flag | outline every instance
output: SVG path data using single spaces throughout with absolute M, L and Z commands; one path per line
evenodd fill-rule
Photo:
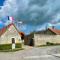
M 8 19 L 9 20 L 12 22 L 14 21 L 14 18 L 10 16 L 7 17 Z
M 10 20 L 9 17 L 10 16 L 7 16 L 8 20 Z
M 13 17 L 9 17 L 10 21 L 13 22 L 14 20 L 14 18 Z

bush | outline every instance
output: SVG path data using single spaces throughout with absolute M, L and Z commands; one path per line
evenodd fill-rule
M 54 43 L 48 42 L 46 42 L 46 45 L 54 45 Z

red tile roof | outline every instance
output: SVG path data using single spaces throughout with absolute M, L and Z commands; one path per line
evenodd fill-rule
M 57 35 L 60 35 L 60 30 L 55 29 L 51 28 L 48 28 L 48 29 Z
M 24 36 L 24 33 L 23 32 L 19 32 L 20 35 L 23 36 Z
M 20 36 L 25 33 L 21 32 L 19 32 L 13 23 L 10 24 L 6 27 L 0 30 L 0 36 L 4 34 L 8 28 L 11 28 L 9 27 L 13 25 L 16 29 Z
M 6 29 L 7 28 L 4 28 L 0 30 L 0 37 L 4 32 L 5 34 Z

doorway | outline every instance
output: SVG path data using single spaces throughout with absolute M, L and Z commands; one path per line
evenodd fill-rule
M 34 46 L 34 39 L 30 39 L 29 44 L 29 46 Z
M 12 44 L 16 43 L 15 42 L 15 38 L 12 38 Z

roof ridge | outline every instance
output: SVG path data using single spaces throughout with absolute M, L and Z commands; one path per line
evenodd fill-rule
M 15 25 L 12 23 L 10 24 L 9 25 L 5 27 L 0 30 L 0 36 L 4 34 L 6 32 L 7 28 L 8 28 L 12 25 Z
M 16 27 L 14 24 L 15 23 L 13 23 L 9 24 L 9 25 L 5 27 L 0 30 L 0 36 L 4 34 L 7 30 L 8 28 L 9 30 L 10 26 L 12 26 L 13 25 L 17 31 L 20 36 L 22 34 L 20 33 L 25 34 L 22 32 L 20 32 Z
M 48 28 L 48 29 L 56 34 L 60 35 L 60 30 L 51 28 Z

